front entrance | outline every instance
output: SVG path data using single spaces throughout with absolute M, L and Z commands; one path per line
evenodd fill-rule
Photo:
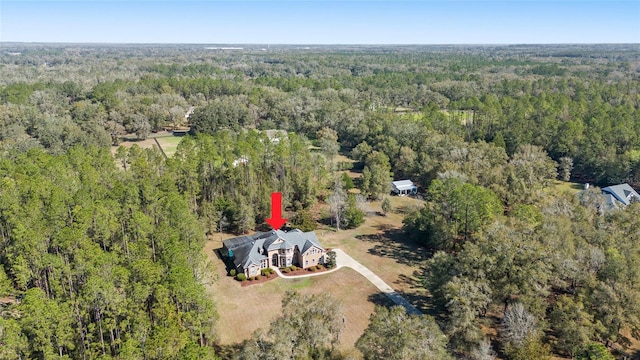
M 278 262 L 278 254 L 273 254 L 272 259 L 272 266 L 277 267 L 275 268 L 279 267 Z

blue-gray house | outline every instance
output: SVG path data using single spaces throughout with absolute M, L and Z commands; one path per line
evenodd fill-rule
M 609 208 L 620 208 L 621 205 L 624 206 L 630 205 L 629 204 L 634 201 L 640 201 L 640 196 L 629 184 L 623 183 L 625 184 L 614 185 L 606 187 L 601 189 L 602 193 L 604 194 L 606 199 L 606 203 Z

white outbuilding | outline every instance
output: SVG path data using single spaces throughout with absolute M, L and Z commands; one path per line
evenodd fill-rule
M 392 192 L 397 195 L 401 196 L 404 195 L 413 195 L 417 193 L 417 188 L 414 183 L 410 180 L 401 180 L 397 181 L 393 181 L 392 184 Z

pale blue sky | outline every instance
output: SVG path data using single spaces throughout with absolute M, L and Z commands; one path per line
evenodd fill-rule
M 447 1 L 416 0 L 412 1 L 303 1 L 299 0 L 281 1 L 151 1 L 90 1 L 86 0 L 64 1 L 14 1 L 0 0 L 0 41 L 53 42 L 177 43 L 345 44 L 481 44 L 546 43 L 640 43 L 640 0 L 626 1 L 607 0 L 603 1 L 553 1 L 547 0 L 485 1 L 481 0 Z

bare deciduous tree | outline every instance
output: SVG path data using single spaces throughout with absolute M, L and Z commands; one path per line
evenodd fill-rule
M 527 310 L 522 303 L 516 303 L 508 308 L 504 315 L 503 324 L 503 335 L 506 341 L 519 347 L 528 338 L 533 335 L 536 335 L 537 329 L 537 321 L 534 315 Z
M 336 225 L 336 229 L 340 231 L 340 222 L 344 211 L 347 198 L 346 193 L 343 189 L 342 181 L 337 177 L 334 182 L 334 189 L 333 193 L 329 196 L 328 201 L 330 207 L 330 211 Z
M 479 344 L 477 349 L 471 354 L 472 359 L 477 360 L 494 360 L 496 355 L 493 349 L 492 349 L 490 341 L 485 337 Z

